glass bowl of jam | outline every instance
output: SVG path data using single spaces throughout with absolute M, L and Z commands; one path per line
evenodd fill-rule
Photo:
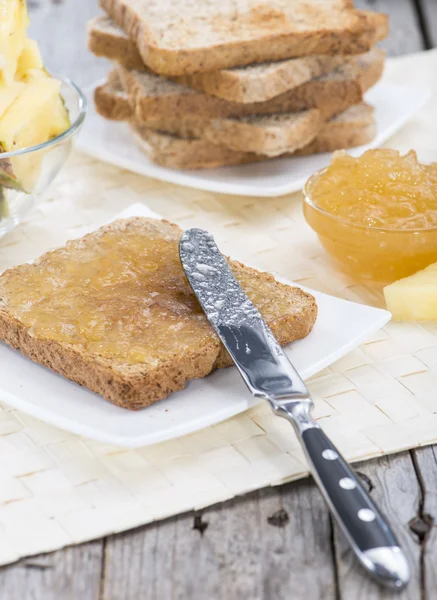
M 364 281 L 386 284 L 412 274 L 432 263 L 437 261 L 437 163 L 421 164 L 413 150 L 402 157 L 398 151 L 386 149 L 375 149 L 366 152 L 356 159 L 343 151 L 335 153 L 329 166 L 313 175 L 307 182 L 304 189 L 304 215 L 311 228 L 316 232 L 323 247 L 344 272 Z

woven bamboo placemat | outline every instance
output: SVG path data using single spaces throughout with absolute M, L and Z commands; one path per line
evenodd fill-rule
M 230 420 L 191 435 L 154 446 L 133 450 L 120 449 L 72 435 L 3 405 L 0 409 L 0 564 L 7 564 L 24 556 L 52 550 L 130 528 L 195 508 L 200 508 L 267 485 L 275 485 L 307 475 L 304 457 L 287 423 L 274 417 L 266 405 L 261 405 Z M 300 194 L 270 200 L 221 195 L 186 189 L 140 177 L 75 154 L 42 203 L 29 216 L 25 223 L 0 243 L 0 270 L 34 258 L 48 249 L 85 232 L 134 203 L 142 200 L 152 209 L 186 227 L 195 225 L 211 229 L 225 252 L 262 269 L 276 271 L 287 278 L 340 297 L 381 305 L 381 293 L 365 288 L 338 272 L 325 256 L 312 232 L 302 223 Z M 315 416 L 349 460 L 361 460 L 437 441 L 437 324 L 391 323 L 360 347 L 311 380 L 309 386 L 316 402 Z M 389 142 L 392 147 L 437 149 L 437 107 L 434 99 Z M 408 71 L 410 84 L 434 85 L 436 89 L 437 51 L 389 61 L 386 77 L 389 82 L 403 82 Z

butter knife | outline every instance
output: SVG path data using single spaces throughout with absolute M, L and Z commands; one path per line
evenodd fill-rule
M 210 233 L 199 229 L 190 229 L 183 234 L 179 246 L 180 259 L 188 280 L 208 319 L 231 356 L 250 392 L 255 396 L 267 400 L 275 414 L 291 422 L 306 455 L 311 472 L 331 511 L 361 564 L 381 585 L 400 590 L 406 586 L 410 578 L 408 562 L 386 520 L 339 452 L 311 416 L 313 404 L 306 386 L 278 343 L 259 312 L 238 283 Z

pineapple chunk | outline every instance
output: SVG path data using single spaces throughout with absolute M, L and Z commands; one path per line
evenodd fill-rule
M 43 62 L 37 43 L 33 40 L 27 38 L 23 49 L 18 60 L 16 75 L 16 79 L 22 80 L 28 76 L 29 72 L 35 69 L 43 69 Z
M 9 187 L 30 192 L 38 181 L 44 154 L 43 150 L 26 153 L 16 157 L 2 159 L 1 153 L 20 150 L 44 143 L 66 130 L 70 125 L 69 116 L 60 94 L 61 83 L 48 75 L 44 68 L 37 42 L 26 38 L 26 32 L 29 22 L 27 11 L 26 0 L 0 0 L 0 186 Z
M 30 78 L 23 91 L 9 107 L 0 119 L 0 147 L 4 152 L 13 151 L 37 145 L 57 136 L 69 127 L 69 120 L 68 113 L 59 94 L 60 82 L 50 77 L 44 72 L 39 70 L 30 73 Z M 38 179 L 41 164 L 44 154 L 43 150 L 3 160 L 0 152 L 0 184 L 31 192 Z
M 437 262 L 408 277 L 402 279 L 384 288 L 384 294 L 388 310 L 392 313 L 394 319 L 402 321 L 420 320 L 423 321 L 437 321 Z
M 26 31 L 29 24 L 29 20 L 27 12 L 26 0 L 0 0 L 0 82 L 10 84 L 14 79 L 19 58 L 25 45 L 26 37 Z
M 40 123 L 36 122 L 36 117 L 47 103 L 53 98 L 59 96 L 60 82 L 47 76 L 42 78 L 39 75 L 32 78 L 22 92 L 6 111 L 0 121 L 0 141 L 3 151 L 11 151 L 24 148 L 35 143 L 40 143 L 36 140 L 40 137 L 38 129 L 45 128 L 46 123 Z M 45 141 L 44 139 L 40 139 L 39 141 Z
M 66 129 L 69 125 L 68 115 L 59 94 L 50 99 L 38 114 L 35 119 L 35 126 L 30 128 L 18 141 L 24 147 L 28 147 L 36 145 L 51 139 Z M 41 170 L 42 163 L 45 153 L 43 149 L 33 153 L 25 154 L 10 159 L 13 174 L 20 188 L 28 192 L 32 191 L 37 183 Z
M 19 95 L 25 90 L 26 84 L 22 82 L 15 81 L 8 86 L 0 86 L 0 119 L 6 111 Z

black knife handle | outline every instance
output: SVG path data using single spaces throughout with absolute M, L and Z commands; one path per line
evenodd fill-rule
M 395 536 L 378 508 L 370 497 L 353 471 L 330 440 L 313 419 L 309 416 L 308 411 L 296 411 L 288 405 L 273 406 L 276 414 L 291 421 L 307 456 L 312 474 L 332 513 L 362 565 L 381 583 L 391 588 L 402 589 L 408 583 L 410 576 L 408 563 Z
M 313 475 L 318 481 L 331 508 L 345 532 L 361 552 L 378 547 L 391 547 L 398 546 L 398 542 L 379 510 L 369 496 L 352 470 L 329 439 L 320 428 L 308 428 L 302 434 L 302 441 L 312 466 Z

